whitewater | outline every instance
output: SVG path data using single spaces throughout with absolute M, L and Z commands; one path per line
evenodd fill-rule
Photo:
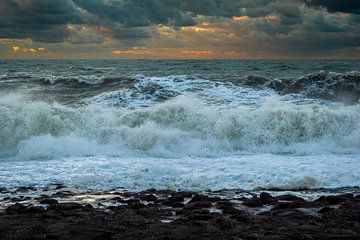
M 359 63 L 355 61 L 215 61 L 211 60 L 195 61 L 166 60 L 150 61 L 141 60 L 105 61 L 1 61 L 0 84 L 0 186 L 12 187 L 27 186 L 45 186 L 54 182 L 87 189 L 105 189 L 122 187 L 131 190 L 141 190 L 150 188 L 182 190 L 261 189 L 282 189 L 287 190 L 352 187 L 360 186 L 360 82 Z

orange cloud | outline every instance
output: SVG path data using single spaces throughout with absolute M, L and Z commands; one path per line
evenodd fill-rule
M 235 16 L 234 18 L 233 16 L 233 21 L 236 22 L 240 22 L 244 21 L 249 20 L 249 17 L 247 16 Z
M 180 53 L 186 57 L 206 57 L 212 55 L 212 51 L 208 50 L 182 50 Z
M 278 16 L 274 15 L 267 15 L 269 16 L 265 16 L 264 18 L 269 21 L 276 21 L 280 18 Z
M 35 48 L 22 48 L 18 46 L 11 46 L 10 49 L 13 53 L 17 53 L 19 52 L 35 54 L 36 53 L 45 53 L 49 50 L 48 49 L 43 47 Z
M 11 51 L 15 53 L 19 51 L 20 49 L 20 47 L 16 46 L 12 46 L 11 49 Z
M 128 50 L 114 50 L 113 49 L 112 54 L 118 55 L 121 55 L 125 57 L 136 58 L 147 57 L 151 57 L 158 58 L 156 57 L 181 58 L 202 58 L 211 57 L 213 53 L 212 52 L 211 50 L 202 50 L 180 49 L 172 49 L 166 48 L 152 49 L 136 47 Z
M 134 47 L 134 48 L 127 50 L 113 50 L 112 53 L 116 55 L 151 55 L 155 54 L 154 52 L 146 48 L 144 48 Z
M 32 53 L 36 53 L 36 49 L 32 48 L 28 48 L 26 49 L 25 47 L 25 51 L 27 51 Z

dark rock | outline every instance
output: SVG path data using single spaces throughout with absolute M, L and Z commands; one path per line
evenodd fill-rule
M 185 198 L 192 198 L 193 194 L 194 195 L 196 194 L 192 192 L 178 192 L 176 193 L 175 193 L 171 196 L 175 197 L 182 198 L 184 199 Z
M 6 213 L 8 214 L 12 214 L 21 213 L 25 212 L 26 208 L 27 207 L 21 204 L 17 203 L 15 204 L 10 206 L 6 209 Z
M 321 208 L 318 212 L 319 213 L 325 213 L 335 210 L 333 208 L 325 207 Z
M 39 202 L 41 204 L 48 204 L 49 205 L 58 204 L 58 201 L 55 199 L 47 198 L 49 199 L 44 199 Z
M 144 195 L 140 196 L 140 199 L 148 202 L 155 202 L 158 198 L 153 194 L 146 194 L 148 195 Z
M 314 202 L 321 202 L 330 205 L 335 205 L 346 201 L 349 200 L 353 199 L 353 194 L 343 194 L 345 195 L 331 196 L 322 196 L 315 200 Z
M 89 210 L 90 209 L 94 209 L 94 207 L 90 204 L 86 204 L 84 207 L 84 208 Z
M 223 209 L 223 214 L 234 215 L 241 214 L 245 213 L 245 212 L 236 208 L 232 207 L 226 207 L 224 208 Z
M 179 203 L 175 203 L 171 205 L 171 207 L 176 208 L 183 208 L 185 205 L 183 203 L 177 202 Z
M 209 210 L 203 209 L 200 209 L 192 211 L 187 214 L 189 219 L 193 220 L 204 221 L 210 220 L 211 219 L 215 217 L 209 213 L 211 212 L 207 211 Z
M 46 211 L 45 209 L 39 206 L 30 206 L 26 208 L 25 211 L 27 213 L 41 213 Z
M 110 199 L 113 201 L 120 202 L 124 203 L 127 202 L 120 197 L 115 197 Z
M 139 199 L 129 199 L 131 200 L 127 200 L 126 202 L 128 206 L 132 209 L 134 209 L 134 210 L 143 208 L 145 205 L 141 203 Z
M 196 194 L 195 194 L 191 200 L 190 203 L 197 202 L 208 201 L 209 199 L 209 197 L 204 195 Z
M 53 196 L 54 197 L 65 198 L 63 197 L 73 196 L 74 194 L 73 192 L 69 191 L 60 191 L 56 192 Z
M 55 208 L 59 210 L 63 210 L 67 211 L 70 210 L 83 209 L 83 206 L 81 204 L 74 202 L 68 202 L 64 203 L 61 203 L 53 205 L 50 205 L 50 208 Z
M 263 205 L 262 201 L 258 198 L 257 197 L 254 197 L 244 200 L 242 204 L 249 207 L 262 207 Z
M 277 203 L 277 200 L 268 193 L 264 192 L 263 191 L 260 195 L 260 199 L 263 204 L 268 205 L 273 205 Z
M 305 202 L 305 200 L 304 199 L 293 195 L 287 194 L 285 195 L 276 196 L 275 199 L 279 201 L 290 201 Z
M 216 204 L 216 207 L 220 209 L 223 209 L 227 207 L 232 207 L 233 205 L 230 201 L 226 200 L 221 200 L 222 201 L 218 201 Z

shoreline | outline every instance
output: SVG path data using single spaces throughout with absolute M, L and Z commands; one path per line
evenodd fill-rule
M 22 187 L 13 192 L 0 187 L 0 239 L 159 239 L 360 239 L 360 189 L 356 188 L 346 189 L 337 192 L 333 191 L 308 190 L 308 192 L 318 192 L 309 199 L 296 192 L 282 191 L 276 192 L 264 191 L 252 192 L 240 190 L 227 190 L 212 192 L 200 192 L 161 190 L 151 189 L 139 192 L 130 192 L 123 189 L 115 189 L 107 191 L 78 191 L 60 184 L 55 184 L 43 189 L 38 189 L 31 187 Z

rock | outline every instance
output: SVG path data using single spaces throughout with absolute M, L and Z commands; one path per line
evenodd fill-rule
M 303 202 L 307 202 L 304 199 L 293 195 L 287 194 L 285 195 L 276 196 L 275 199 L 279 201 L 292 201 Z
M 315 200 L 314 202 L 319 202 L 324 203 L 330 205 L 335 205 L 344 202 L 348 200 L 350 200 L 354 198 L 353 194 L 342 194 L 344 195 L 332 196 L 322 196 Z
M 208 201 L 208 196 L 197 194 L 195 194 L 191 200 L 190 203 L 196 202 L 207 201 Z
M 120 197 L 115 197 L 110 199 L 112 200 L 112 201 L 125 203 L 127 201 L 124 200 Z
M 187 213 L 188 219 L 193 220 L 206 221 L 213 218 L 214 216 L 210 214 L 210 212 L 206 209 L 198 209 Z
M 26 206 L 25 206 L 21 204 L 17 203 L 15 204 L 10 206 L 6 209 L 6 213 L 9 214 L 23 213 L 26 209 Z
M 318 212 L 319 213 L 325 213 L 335 210 L 333 208 L 325 207 L 321 208 Z
M 171 205 L 171 207 L 176 208 L 183 208 L 185 205 L 182 203 L 175 203 Z
M 268 205 L 273 205 L 277 203 L 277 200 L 268 193 L 264 192 L 263 191 L 260 195 L 260 199 L 263 204 Z
M 25 211 L 27 213 L 41 213 L 46 211 L 45 209 L 39 206 L 30 206 L 26 208 Z
M 199 202 L 194 202 L 189 204 L 195 206 L 193 207 L 204 208 L 210 208 L 212 206 L 211 202 L 206 201 L 203 201 Z
M 57 197 L 62 198 L 74 195 L 74 193 L 70 191 L 60 191 L 56 192 L 53 196 L 53 197 Z
M 223 210 L 223 214 L 233 215 L 242 214 L 245 212 L 243 211 L 233 207 L 225 207 L 221 210 Z
M 175 193 L 171 196 L 175 197 L 184 198 L 182 199 L 187 198 L 192 198 L 193 194 L 194 195 L 196 194 L 193 192 L 179 192 Z
M 249 207 L 262 207 L 263 205 L 262 201 L 259 198 L 255 197 L 251 197 L 253 198 L 245 199 L 242 204 Z
M 59 210 L 63 210 L 67 211 L 70 210 L 83 209 L 83 206 L 81 204 L 74 202 L 68 202 L 64 203 L 61 203 L 53 205 L 50 205 L 50 208 L 55 208 Z
M 153 194 L 146 194 L 148 195 L 144 195 L 140 196 L 140 199 L 148 202 L 155 202 L 158 198 Z
M 39 202 L 41 204 L 48 204 L 49 205 L 58 204 L 58 201 L 54 199 L 48 198 L 49 199 L 44 199 Z
M 226 200 L 221 200 L 222 201 L 218 201 L 216 204 L 216 207 L 220 209 L 223 209 L 227 207 L 232 207 L 233 205 L 230 201 Z
M 127 204 L 130 208 L 135 210 L 143 208 L 145 205 L 141 203 L 139 199 L 131 199 L 126 201 Z

